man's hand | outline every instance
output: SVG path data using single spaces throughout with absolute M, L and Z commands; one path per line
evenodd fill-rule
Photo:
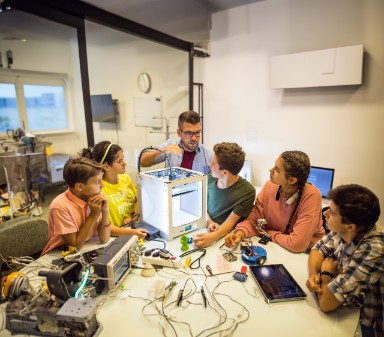
M 242 231 L 240 230 L 234 233 L 232 232 L 225 236 L 225 246 L 232 248 L 241 242 L 245 236 L 245 233 Z
M 162 148 L 161 151 L 167 154 L 172 153 L 176 154 L 177 155 L 182 156 L 183 152 L 181 147 L 177 144 L 171 144 L 166 147 Z
M 196 235 L 193 241 L 193 242 L 197 247 L 202 248 L 207 247 L 213 244 L 217 239 L 214 233 L 201 233 Z

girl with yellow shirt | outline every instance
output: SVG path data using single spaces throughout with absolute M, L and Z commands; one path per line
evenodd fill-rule
M 102 191 L 109 198 L 109 214 L 112 226 L 111 229 L 111 235 L 115 236 L 128 235 L 136 235 L 141 238 L 146 237 L 147 231 L 141 228 L 133 229 L 129 226 L 138 218 L 138 210 L 137 193 L 136 188 L 130 177 L 125 171 L 126 164 L 123 151 L 121 147 L 108 141 L 101 141 L 93 147 L 83 149 L 80 153 L 81 156 L 86 157 L 105 165 L 105 172 L 103 178 L 104 187 Z

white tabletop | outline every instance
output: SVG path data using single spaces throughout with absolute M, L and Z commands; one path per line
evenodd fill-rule
M 358 324 L 359 311 L 355 309 L 341 308 L 330 314 L 321 313 L 314 297 L 306 288 L 308 255 L 292 253 L 271 242 L 264 246 L 268 254 L 266 264 L 283 264 L 307 294 L 307 300 L 267 304 L 261 294 L 255 281 L 248 270 L 248 279 L 244 283 L 234 280 L 232 276 L 233 272 L 207 277 L 202 268 L 196 270 L 164 268 L 151 277 L 142 277 L 140 269 L 134 269 L 128 274 L 123 283 L 124 290 L 111 291 L 108 296 L 106 291 L 96 298 L 101 304 L 96 318 L 102 325 L 100 336 L 164 336 L 200 336 L 219 335 L 219 330 L 223 331 L 222 336 L 230 335 L 230 331 L 234 331 L 232 336 L 299 337 L 303 336 L 326 337 L 353 337 Z M 207 249 L 207 253 L 202 259 L 200 267 L 204 268 L 208 263 L 214 270 L 223 265 L 222 255 L 226 251 L 218 248 L 222 245 L 222 240 Z M 154 300 L 159 287 L 169 284 L 173 279 L 177 283 L 164 302 Z M 181 255 L 179 237 L 167 243 L 167 248 L 175 255 Z M 224 266 L 238 272 L 243 264 L 240 255 L 236 255 L 239 259 Z M 181 306 L 176 306 L 177 294 L 185 286 L 183 302 Z M 204 307 L 200 286 L 204 286 L 209 305 Z M 162 243 L 145 241 L 145 246 L 163 248 Z M 7 330 L 1 330 L 0 337 L 12 336 Z M 198 257 L 200 252 L 192 253 L 192 260 Z M 167 315 L 171 325 L 165 319 L 163 313 Z M 259 240 L 254 237 L 254 245 Z M 212 298 L 212 291 L 217 302 Z M 82 250 L 90 250 L 89 246 Z M 191 249 L 196 248 L 190 244 Z M 2 324 L 0 316 L 0 328 Z

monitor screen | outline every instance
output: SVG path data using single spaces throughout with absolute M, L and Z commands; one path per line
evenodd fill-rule
M 318 188 L 320 191 L 323 198 L 327 198 L 329 192 L 333 185 L 334 169 L 328 168 L 319 167 L 311 166 L 310 173 L 307 181 Z
M 97 122 L 112 123 L 116 122 L 115 107 L 112 98 L 111 94 L 103 94 L 101 95 L 91 95 L 91 104 L 92 116 L 93 122 Z

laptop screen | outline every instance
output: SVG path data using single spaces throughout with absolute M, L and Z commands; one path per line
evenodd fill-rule
M 327 198 L 329 192 L 333 185 L 334 171 L 334 169 L 328 168 L 319 167 L 311 166 L 310 173 L 307 181 L 318 188 L 320 191 L 323 198 Z

